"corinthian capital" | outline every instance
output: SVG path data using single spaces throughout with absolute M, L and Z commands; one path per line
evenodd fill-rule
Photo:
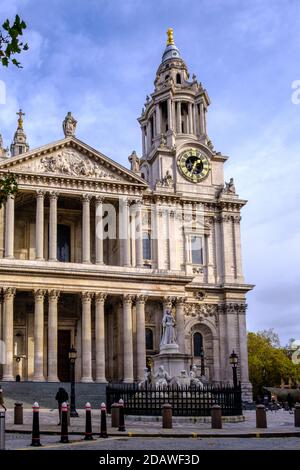
M 53 301 L 57 301 L 60 295 L 60 291 L 56 290 L 49 290 L 48 292 L 49 300 Z
M 4 299 L 7 300 L 13 298 L 14 298 L 14 297 L 16 293 L 16 289 L 12 287 L 6 287 L 8 288 L 4 288 L 3 291 Z
M 138 295 L 136 297 L 136 302 L 140 304 L 145 304 L 148 298 L 148 297 L 142 294 Z
M 43 300 L 46 293 L 46 290 L 42 289 L 35 289 L 34 292 L 35 300 Z
M 102 292 L 97 292 L 95 295 L 96 302 L 104 303 L 107 297 L 107 294 Z
M 89 291 L 83 291 L 81 294 L 82 303 L 83 302 L 91 302 L 94 295 L 94 293 Z

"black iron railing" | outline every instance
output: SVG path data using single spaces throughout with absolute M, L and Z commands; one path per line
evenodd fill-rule
M 242 415 L 242 409 L 241 388 L 239 384 L 236 388 L 228 385 L 206 385 L 202 390 L 188 386 L 184 387 L 178 387 L 170 386 L 158 389 L 153 386 L 148 386 L 142 389 L 139 388 L 138 384 L 108 384 L 106 391 L 106 398 L 108 413 L 110 413 L 111 405 L 117 402 L 121 399 L 124 401 L 125 413 L 128 415 L 161 415 L 161 409 L 163 404 L 168 403 L 172 405 L 174 416 L 210 416 L 212 405 L 220 405 L 222 409 L 222 416 Z

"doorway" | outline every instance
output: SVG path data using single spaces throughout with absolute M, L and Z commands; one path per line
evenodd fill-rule
M 71 345 L 71 330 L 58 330 L 58 377 L 61 382 L 70 382 L 70 364 L 68 355 Z

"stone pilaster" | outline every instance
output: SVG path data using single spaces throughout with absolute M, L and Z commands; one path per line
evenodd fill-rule
M 50 203 L 49 226 L 49 260 L 52 261 L 57 261 L 57 205 L 58 193 L 56 192 L 51 192 L 50 195 Z
M 48 382 L 58 382 L 57 370 L 58 340 L 58 301 L 60 292 L 55 290 L 48 291 L 48 299 L 49 303 L 48 308 Z
M 105 356 L 105 330 L 104 311 L 104 307 L 106 296 L 106 294 L 102 293 L 97 293 L 95 299 L 95 330 L 96 352 L 96 383 L 107 383 L 105 372 L 106 357 Z
M 190 101 L 188 104 L 188 124 L 189 128 L 188 130 L 190 134 L 192 134 L 194 133 L 193 124 L 193 111 L 192 104 Z
M 176 323 L 177 339 L 177 343 L 179 347 L 179 352 L 181 353 L 185 353 L 185 323 L 184 319 L 185 311 L 185 306 L 186 298 L 184 297 L 179 297 L 177 298 L 176 299 Z
M 130 245 L 129 222 L 129 206 L 130 202 L 128 198 L 120 199 L 119 210 L 120 208 L 120 221 L 119 234 L 121 253 L 121 258 L 123 266 L 128 267 L 131 265 L 130 258 Z
M 15 199 L 13 195 L 9 195 L 6 202 L 5 223 L 5 258 L 14 259 L 14 236 L 15 214 Z
M 132 305 L 133 295 L 123 295 L 123 330 L 124 350 L 123 348 L 124 356 L 124 377 L 123 382 L 127 383 L 131 383 L 134 381 L 133 370 L 133 349 L 132 326 Z
M 137 208 L 135 220 L 135 234 L 136 254 L 136 263 L 137 267 L 143 267 L 143 241 L 142 220 L 142 203 L 140 200 L 136 200 L 138 201 L 135 201 L 136 207 Z
M 90 292 L 86 291 L 81 293 L 82 305 L 82 376 L 81 381 L 86 383 L 93 382 L 92 375 L 92 343 L 91 320 L 91 307 L 92 299 L 94 294 Z
M 2 381 L 14 381 L 13 370 L 13 328 L 14 306 L 14 298 L 16 293 L 16 289 L 10 287 L 4 289 L 4 307 L 3 330 L 3 339 L 5 344 L 6 354 L 6 362 L 3 366 L 3 374 Z
M 90 205 L 91 195 L 89 194 L 84 194 L 82 197 L 82 262 L 85 263 L 90 263 L 91 261 L 90 248 Z
M 180 134 L 182 133 L 182 124 L 181 107 L 181 103 L 179 100 L 177 103 L 177 133 Z
M 101 265 L 104 263 L 103 258 L 103 240 L 104 236 L 103 217 L 103 205 L 104 197 L 100 196 L 96 196 L 95 213 L 95 231 L 96 229 L 95 238 L 95 246 L 96 264 L 100 264 Z
M 36 193 L 36 259 L 39 260 L 43 260 L 44 258 L 44 202 L 45 192 L 42 190 L 38 190 Z
M 44 298 L 46 291 L 41 289 L 37 289 L 34 293 L 35 299 L 34 327 L 34 372 L 33 381 L 37 382 L 41 382 L 45 381 L 43 366 L 44 364 L 44 302 Z
M 140 382 L 144 377 L 144 369 L 146 366 L 146 353 L 145 330 L 145 306 L 147 299 L 147 297 L 143 295 L 138 295 L 136 299 L 136 327 L 137 349 L 137 378 Z

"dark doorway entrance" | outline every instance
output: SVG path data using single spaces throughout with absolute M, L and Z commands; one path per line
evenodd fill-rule
M 58 330 L 58 377 L 60 381 L 65 382 L 70 382 L 70 365 L 68 355 L 71 344 L 71 330 Z
M 71 234 L 70 225 L 58 224 L 57 227 L 57 257 L 58 261 L 65 262 L 70 262 L 71 260 Z

